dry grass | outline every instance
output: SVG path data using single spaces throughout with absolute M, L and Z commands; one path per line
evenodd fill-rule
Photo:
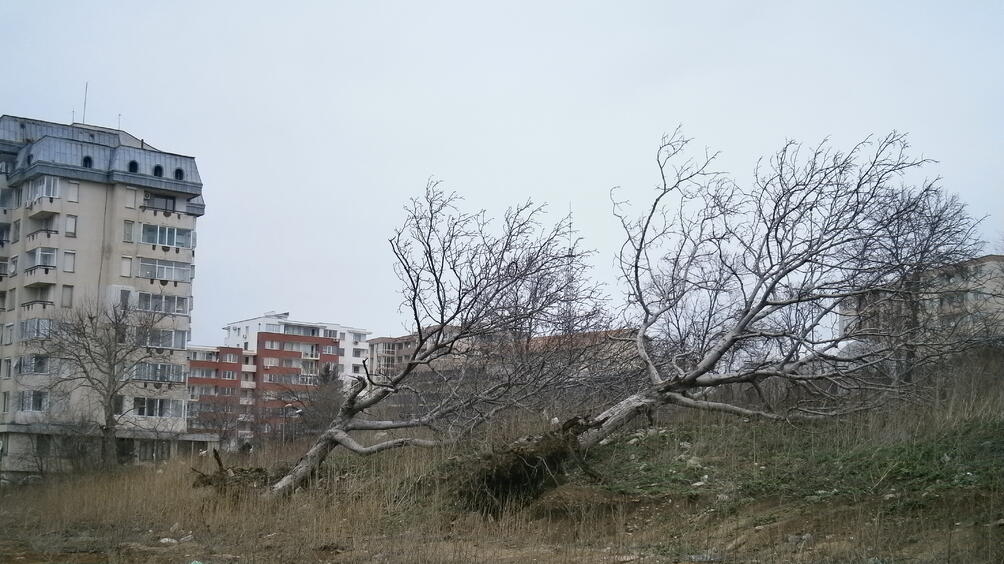
M 568 483 L 530 506 L 491 519 L 457 509 L 440 483 L 429 479 L 455 451 L 410 449 L 364 458 L 337 452 L 326 467 L 321 483 L 284 501 L 267 502 L 251 495 L 235 501 L 216 499 L 211 490 L 190 488 L 195 475 L 186 460 L 159 466 L 126 469 L 114 474 L 74 476 L 35 486 L 4 490 L 0 519 L 8 540 L 0 543 L 0 560 L 22 557 L 21 562 L 221 562 L 236 554 L 242 562 L 618 562 L 637 556 L 639 562 L 680 562 L 719 559 L 729 562 L 1004 562 L 1004 526 L 985 526 L 1004 516 L 1004 474 L 993 470 L 996 461 L 1004 467 L 1004 442 L 992 438 L 1004 428 L 1004 391 L 999 380 L 967 377 L 942 390 L 936 403 L 807 427 L 748 422 L 705 414 L 676 415 L 663 422 L 663 433 L 637 431 L 589 454 L 609 482 L 601 487 L 573 473 Z M 226 462 L 276 467 L 294 461 L 300 447 L 292 446 L 285 451 L 271 450 L 247 462 L 231 459 Z M 195 540 L 168 547 L 159 546 L 160 537 L 180 538 L 190 531 Z M 501 442 L 524 429 L 510 428 L 485 441 Z M 211 458 L 193 461 L 209 471 Z

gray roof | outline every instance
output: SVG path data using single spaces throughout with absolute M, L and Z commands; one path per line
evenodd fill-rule
M 202 190 L 202 183 L 194 157 L 160 151 L 127 132 L 82 124 L 67 125 L 5 115 L 0 117 L 0 153 L 14 157 L 8 183 L 14 185 L 43 174 L 50 174 L 97 182 L 120 183 L 199 196 Z M 84 157 L 91 157 L 91 167 L 83 167 Z M 161 166 L 162 176 L 154 176 L 154 168 Z M 132 162 L 136 162 L 137 172 L 128 172 Z

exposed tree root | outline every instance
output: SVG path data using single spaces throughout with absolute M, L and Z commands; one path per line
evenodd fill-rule
M 452 461 L 444 478 L 453 497 L 463 508 L 491 515 L 497 515 L 507 508 L 521 506 L 537 498 L 544 492 L 561 483 L 565 465 L 570 460 L 580 466 L 586 474 L 595 479 L 602 479 L 599 475 L 585 464 L 578 447 L 578 436 L 595 426 L 582 418 L 576 417 L 565 422 L 560 429 L 539 435 L 525 437 L 501 450 L 484 454 L 479 457 L 466 457 Z

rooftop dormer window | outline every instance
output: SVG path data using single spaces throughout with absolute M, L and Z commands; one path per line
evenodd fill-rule
M 175 180 L 179 180 L 179 181 L 184 179 L 184 171 L 180 168 L 176 168 L 174 172 L 174 176 Z
M 92 157 L 88 156 L 84 156 L 82 160 L 82 166 L 85 168 L 93 168 L 93 161 Z
M 137 161 L 134 160 L 129 162 L 128 167 L 128 171 L 131 173 L 137 173 L 138 171 L 138 165 Z
M 157 177 L 162 177 L 163 175 L 163 167 L 160 165 L 156 165 L 153 169 L 153 175 Z

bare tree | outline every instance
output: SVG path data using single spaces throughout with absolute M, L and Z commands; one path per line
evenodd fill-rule
M 950 291 L 932 273 L 974 257 L 980 249 L 974 222 L 956 199 L 943 195 L 935 180 L 923 180 L 915 186 L 906 183 L 927 161 L 908 156 L 906 137 L 898 133 L 863 141 L 844 153 L 825 144 L 810 148 L 791 142 L 758 167 L 748 189 L 713 169 L 715 154 L 687 157 L 688 141 L 678 131 L 664 139 L 656 155 L 660 179 L 655 198 L 640 217 L 632 217 L 622 201 L 613 206 L 627 237 L 620 253 L 621 271 L 630 292 L 629 319 L 636 326 L 635 345 L 646 367 L 648 385 L 592 418 L 578 442 L 589 447 L 647 409 L 667 405 L 773 419 L 820 418 L 877 406 L 903 381 L 887 374 L 890 364 L 908 370 L 957 349 L 966 339 L 958 335 L 939 335 L 922 316 L 908 316 L 895 323 L 860 323 L 864 310 L 889 312 L 869 299 L 876 296 L 933 300 Z M 722 388 L 749 387 L 756 402 L 727 401 Z M 778 403 L 768 390 L 771 385 L 797 390 L 793 401 Z
M 101 432 L 101 464 L 111 465 L 116 462 L 116 435 L 122 416 L 131 413 L 131 406 L 122 405 L 123 392 L 139 380 L 153 381 L 157 387 L 183 383 L 182 366 L 176 365 L 175 373 L 163 373 L 163 367 L 169 365 L 172 343 L 161 343 L 162 322 L 168 317 L 164 313 L 139 311 L 127 305 L 107 305 L 91 300 L 71 309 L 62 310 L 50 320 L 43 320 L 47 326 L 28 341 L 27 349 L 33 358 L 46 359 L 55 365 L 49 385 L 63 394 L 81 394 L 86 401 L 76 402 L 81 405 L 96 405 L 96 411 L 76 414 L 92 421 Z
M 341 446 L 362 455 L 410 445 L 428 446 L 453 440 L 507 409 L 519 407 L 571 372 L 540 370 L 540 364 L 510 365 L 508 370 L 491 363 L 492 351 L 515 346 L 576 314 L 569 304 L 587 304 L 599 298 L 594 286 L 572 283 L 585 268 L 583 254 L 572 240 L 568 217 L 552 226 L 544 225 L 543 209 L 529 202 L 510 209 L 495 223 L 483 211 L 472 213 L 458 210 L 460 199 L 430 182 L 422 198 L 414 199 L 406 208 L 406 221 L 389 241 L 397 261 L 396 270 L 403 287 L 403 308 L 415 341 L 408 360 L 394 373 L 339 374 L 337 410 L 325 429 L 297 464 L 271 488 L 270 495 L 285 495 L 306 479 L 334 448 Z M 421 429 L 426 432 L 365 445 L 357 438 L 357 432 Z M 413 399 L 402 403 L 415 408 L 410 412 L 386 408 L 409 394 Z

